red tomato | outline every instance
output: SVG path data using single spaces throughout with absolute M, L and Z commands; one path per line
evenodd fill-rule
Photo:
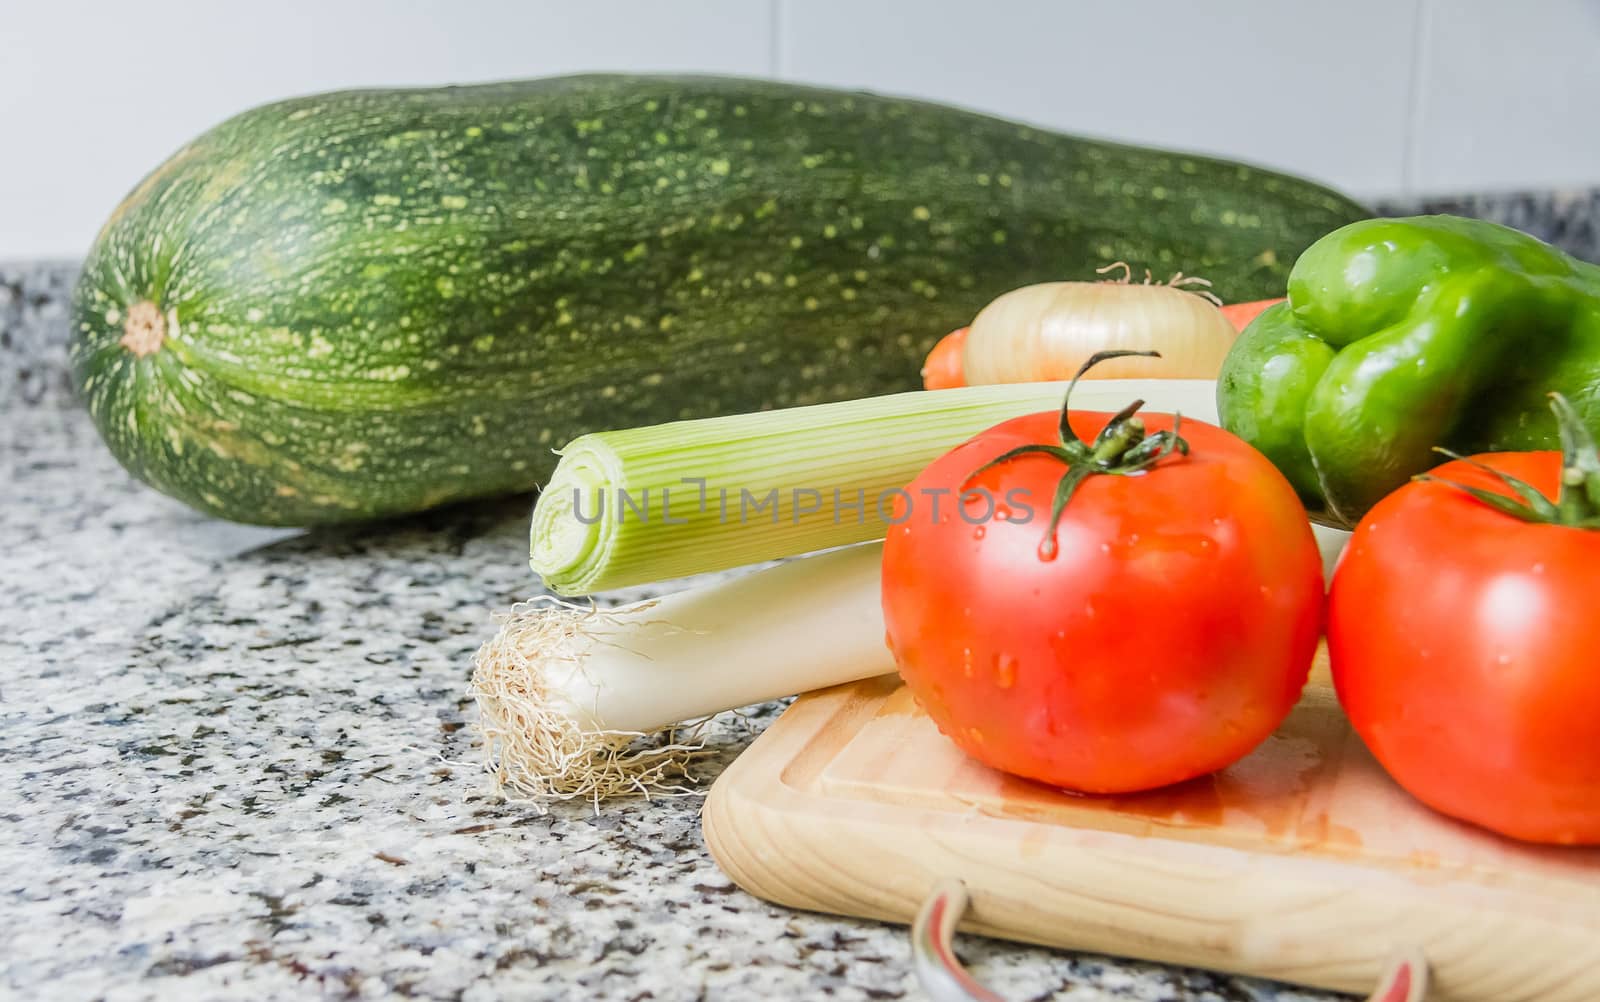
M 883 597 L 888 639 L 903 678 L 941 730 L 969 755 L 1000 770 L 1082 792 L 1125 792 L 1162 786 L 1214 771 L 1247 754 L 1282 721 L 1302 691 L 1320 635 L 1323 591 L 1320 557 L 1302 507 L 1287 480 L 1260 453 L 1221 429 L 1190 420 L 1181 425 L 1192 454 L 1169 456 L 1142 474 L 1090 476 L 1079 485 L 1049 543 L 1050 504 L 1066 466 L 1054 457 L 1028 454 L 968 477 L 986 463 L 1019 445 L 1058 443 L 1056 413 L 1040 413 L 1005 422 L 951 451 L 924 470 L 900 499 L 884 550 Z M 1091 442 L 1111 415 L 1073 411 L 1073 431 Z M 1151 434 L 1173 426 L 1169 415 L 1147 417 Z M 986 520 L 980 489 L 999 503 Z M 953 498 L 965 487 L 976 499 L 963 504 Z M 935 512 L 932 491 L 948 490 Z
M 1241 332 L 1258 316 L 1267 309 L 1285 300 L 1281 298 L 1229 304 L 1218 307 L 1237 331 Z
M 1441 481 L 1409 483 L 1375 506 L 1357 526 L 1331 585 L 1328 634 L 1331 665 L 1340 700 L 1363 741 L 1399 784 L 1432 808 L 1516 838 L 1547 843 L 1600 843 L 1600 627 L 1594 612 L 1594 591 L 1600 575 L 1600 532 L 1520 521 Z M 1490 454 L 1476 458 L 1555 497 L 1562 459 L 1556 452 Z M 1437 468 L 1433 476 L 1510 495 L 1494 476 L 1458 460 Z

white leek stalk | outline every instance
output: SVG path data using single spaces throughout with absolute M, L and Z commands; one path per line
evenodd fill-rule
M 546 602 L 523 603 L 504 616 L 498 634 L 478 651 L 472 685 L 494 785 L 534 801 L 575 798 L 597 801 L 615 794 L 670 791 L 682 783 L 696 746 L 671 742 L 650 745 L 637 739 L 722 711 L 895 671 L 884 641 L 880 591 L 881 544 L 869 544 L 822 553 L 647 602 L 605 610 Z

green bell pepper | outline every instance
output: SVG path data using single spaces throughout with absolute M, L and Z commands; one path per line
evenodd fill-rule
M 1308 248 L 1290 271 L 1287 300 L 1263 312 L 1240 336 L 1223 365 L 1217 390 L 1222 425 L 1263 451 L 1293 483 L 1315 521 L 1348 527 L 1391 490 L 1442 461 L 1435 446 L 1461 453 L 1558 449 L 1560 438 L 1547 401 L 1551 391 L 1565 394 L 1591 431 L 1600 432 L 1600 266 L 1581 262 L 1526 234 L 1492 223 L 1448 216 L 1363 220 L 1332 232 Z

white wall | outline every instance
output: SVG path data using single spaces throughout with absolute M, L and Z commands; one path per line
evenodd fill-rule
M 239 109 L 293 94 L 347 86 L 465 82 L 595 70 L 671 70 L 764 75 L 930 97 L 1074 131 L 1235 156 L 1323 179 L 1359 196 L 1600 184 L 1600 0 L 1318 0 L 1055 0 L 717 0 L 586 3 L 575 0 L 294 0 L 246 3 L 217 0 L 0 0 L 0 259 L 79 256 L 124 190 L 188 138 Z

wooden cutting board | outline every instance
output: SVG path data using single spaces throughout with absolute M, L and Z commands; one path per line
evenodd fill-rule
M 1600 851 L 1520 845 L 1433 813 L 1407 796 L 1382 771 L 1341 716 L 1321 656 L 1305 696 L 1285 724 L 1255 753 L 1219 774 L 1148 794 L 1084 798 L 1006 776 L 969 760 L 943 737 L 892 675 L 800 697 L 720 778 L 711 791 L 702 819 L 708 847 L 725 872 L 748 892 L 782 905 L 908 923 L 936 880 L 949 876 L 964 880 L 973 900 L 962 929 L 1021 941 L 1225 970 L 1345 991 L 1370 991 L 1396 948 L 1419 948 L 1434 969 L 1432 999 L 1447 1002 L 1594 1002 L 1600 998 Z

